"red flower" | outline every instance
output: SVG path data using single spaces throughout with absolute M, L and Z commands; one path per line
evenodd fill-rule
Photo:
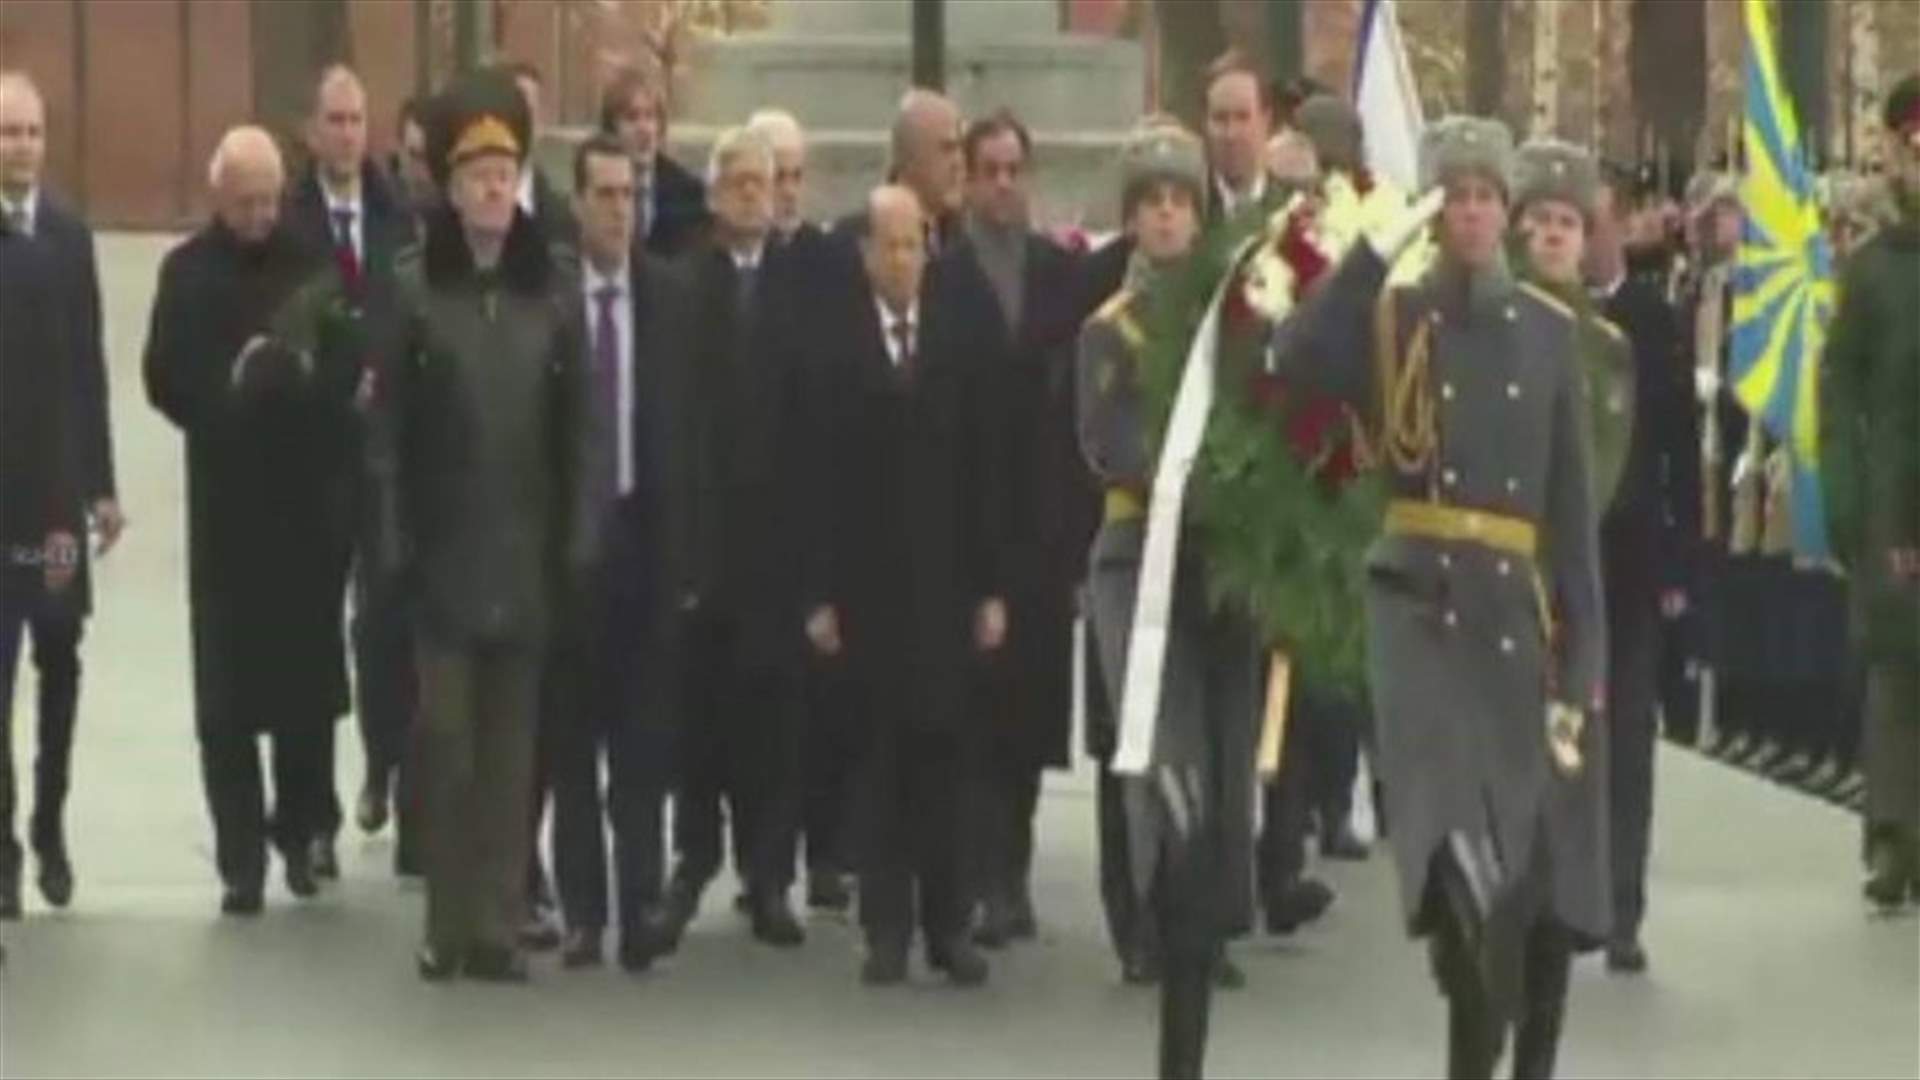
M 1258 316 L 1247 300 L 1245 294 L 1247 279 L 1244 273 L 1235 273 L 1224 297 L 1222 310 L 1223 322 L 1223 333 L 1241 330 L 1258 321 Z
M 1280 256 L 1293 272 L 1294 278 L 1292 290 L 1293 298 L 1298 301 L 1330 266 L 1329 260 L 1311 240 L 1301 219 L 1297 216 L 1289 219 L 1278 246 Z
M 1248 397 L 1253 406 L 1261 411 L 1274 412 L 1279 410 L 1285 403 L 1287 396 L 1287 382 L 1280 376 L 1263 371 L 1256 371 L 1248 379 Z

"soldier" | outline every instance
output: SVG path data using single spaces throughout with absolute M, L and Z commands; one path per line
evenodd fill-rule
M 1509 135 L 1495 120 L 1453 116 L 1428 127 L 1421 148 L 1422 181 L 1433 189 L 1410 211 L 1364 238 L 1304 306 L 1277 327 L 1272 345 L 1280 368 L 1375 416 L 1390 499 L 1383 534 L 1369 555 L 1368 611 L 1372 685 L 1380 725 L 1381 765 L 1408 928 L 1431 941 L 1435 974 L 1451 1005 L 1449 1073 L 1490 1077 L 1509 1027 L 1517 1025 L 1515 1075 L 1551 1075 L 1562 1020 L 1571 951 L 1603 940 L 1608 929 L 1606 857 L 1598 842 L 1606 806 L 1588 718 L 1600 708 L 1606 649 L 1575 313 L 1548 292 L 1513 280 L 1500 246 L 1508 218 Z M 1437 212 L 1438 262 L 1417 285 L 1385 289 L 1389 263 Z
M 1259 669 L 1253 631 L 1241 617 L 1211 607 L 1201 561 L 1187 557 L 1177 570 L 1154 766 L 1185 781 L 1178 797 L 1162 794 L 1152 779 L 1115 778 L 1105 761 L 1101 771 L 1102 863 L 1125 856 L 1133 879 L 1121 905 L 1110 890 L 1108 916 L 1127 982 L 1150 982 L 1163 963 L 1160 1075 L 1198 1076 L 1203 1062 L 1212 982 L 1239 985 L 1244 979 L 1225 958 L 1225 940 L 1250 924 L 1255 723 Z M 1079 344 L 1078 423 L 1083 454 L 1105 491 L 1105 518 L 1090 555 L 1089 613 L 1110 700 L 1121 700 L 1146 532 L 1146 500 L 1153 469 L 1138 369 L 1146 309 L 1155 280 L 1181 265 L 1197 236 L 1205 178 L 1198 142 L 1181 128 L 1159 126 L 1137 132 L 1124 151 L 1123 217 L 1135 246 L 1124 287 L 1087 322 Z
M 514 200 L 531 142 L 528 109 L 509 79 L 486 71 L 448 90 L 428 124 L 429 159 L 447 200 L 427 221 L 424 241 L 396 264 L 396 312 L 370 424 L 369 450 L 376 494 L 378 567 L 389 581 L 406 571 L 415 620 L 428 882 L 426 941 L 417 954 L 419 974 L 432 982 L 463 972 L 485 980 L 523 982 L 528 974 L 516 942 L 516 923 L 525 914 L 536 725 L 543 654 L 558 604 L 559 571 L 574 581 L 592 557 L 592 534 L 579 520 L 590 508 L 581 491 L 585 404 L 578 285 L 553 259 L 542 231 Z
M 1920 530 L 1920 339 L 1913 298 L 1920 293 L 1920 76 L 1908 76 L 1890 95 L 1883 115 L 1890 142 L 1891 183 L 1901 214 L 1854 255 L 1842 277 L 1839 308 L 1823 366 L 1822 469 L 1834 548 L 1852 577 L 1856 635 L 1868 668 L 1865 771 L 1868 782 L 1868 900 L 1885 909 L 1920 897 L 1920 745 Z

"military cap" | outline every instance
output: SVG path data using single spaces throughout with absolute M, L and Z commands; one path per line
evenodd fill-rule
M 1688 183 L 1685 194 L 1685 208 L 1690 215 L 1702 213 L 1717 203 L 1725 201 L 1737 202 L 1739 197 L 1737 182 L 1731 173 L 1714 170 L 1704 170 L 1696 174 Z
M 1905 140 L 1912 142 L 1920 142 L 1920 74 L 1912 74 L 1901 80 L 1888 95 L 1883 109 L 1883 121 L 1888 131 Z
M 1516 210 L 1536 201 L 1561 201 L 1576 207 L 1583 217 L 1591 221 L 1596 208 L 1599 177 L 1597 166 L 1591 155 L 1584 149 L 1557 139 L 1545 138 L 1528 141 L 1515 153 L 1510 179 L 1511 197 Z
M 1304 101 L 1295 114 L 1294 123 L 1312 142 L 1325 169 L 1357 169 L 1362 162 L 1363 130 L 1361 118 L 1351 104 L 1331 94 L 1318 93 Z
M 463 76 L 430 102 L 424 124 L 429 167 L 438 186 L 445 189 L 455 165 L 490 153 L 511 156 L 517 162 L 524 162 L 531 149 L 531 116 L 514 80 L 503 71 L 488 69 Z
M 1444 117 L 1427 127 L 1422 135 L 1420 149 L 1421 187 L 1446 186 L 1467 175 L 1480 175 L 1506 190 L 1513 150 L 1512 137 L 1505 125 L 1495 119 L 1456 114 Z
M 1164 181 L 1182 185 L 1192 192 L 1197 202 L 1205 195 L 1206 169 L 1204 150 L 1196 136 L 1177 125 L 1163 122 L 1151 122 L 1136 129 L 1128 138 L 1121 155 L 1124 202 L 1130 207 L 1137 194 L 1150 182 Z

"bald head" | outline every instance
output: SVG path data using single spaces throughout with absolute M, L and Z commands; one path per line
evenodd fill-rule
M 13 202 L 21 201 L 37 184 L 45 160 L 45 113 L 44 102 L 36 85 L 24 73 L 0 70 L 0 194 Z
M 871 191 L 868 201 L 867 233 L 862 242 L 863 260 L 873 291 L 894 311 L 905 313 L 918 295 L 926 261 L 925 215 L 918 196 L 908 188 L 898 185 L 886 185 Z
M 277 221 L 284 180 L 284 169 L 279 149 L 272 136 L 264 128 L 248 125 L 228 129 L 216 148 L 209 166 L 209 181 L 218 218 L 244 243 L 260 243 L 270 235 Z
M 929 213 L 943 216 L 960 208 L 964 170 L 960 112 L 948 98 L 934 91 L 916 88 L 903 95 L 892 131 L 893 181 L 908 187 L 918 194 Z
M 327 185 L 343 196 L 357 195 L 361 172 L 366 158 L 368 142 L 367 96 L 363 83 L 353 69 L 336 63 L 325 70 L 316 86 L 313 109 L 307 128 L 308 148 Z

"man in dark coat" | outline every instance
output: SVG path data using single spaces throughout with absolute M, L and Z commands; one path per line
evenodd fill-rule
M 1608 963 L 1611 970 L 1630 973 L 1644 970 L 1647 960 L 1638 936 L 1646 905 L 1645 888 L 1650 841 L 1663 611 L 1678 613 L 1683 606 L 1675 587 L 1677 555 L 1668 523 L 1689 509 L 1675 503 L 1684 490 L 1673 483 L 1678 458 L 1691 449 L 1692 384 L 1684 369 L 1677 321 L 1659 282 L 1630 274 L 1623 241 L 1632 191 L 1625 173 L 1609 172 L 1595 194 L 1587 253 L 1587 279 L 1601 312 L 1626 335 L 1633 359 L 1632 430 L 1615 498 L 1601 520 L 1602 558 L 1609 626 L 1609 765 L 1614 910 Z
M 12 757 L 12 690 L 19 643 L 35 615 L 71 587 L 79 566 L 83 530 L 78 483 L 82 471 L 70 422 L 75 402 L 62 378 L 48 378 L 48 367 L 70 360 L 72 327 L 61 315 L 53 251 L 34 242 L 11 218 L 0 220 L 0 708 L 5 710 L 0 730 L 0 810 L 7 825 L 0 861 L 0 920 L 20 918 L 19 876 L 21 853 L 11 831 L 16 795 Z
M 393 259 L 413 240 L 413 218 L 367 153 L 367 104 L 365 88 L 351 68 L 337 64 L 324 71 L 317 85 L 306 137 L 312 163 L 291 187 L 283 216 L 287 227 L 317 263 L 334 265 L 346 286 L 345 299 L 361 312 L 383 310 L 390 301 Z M 388 816 L 412 714 L 410 639 L 397 597 L 373 590 L 364 549 L 355 566 L 352 635 L 358 717 L 366 764 L 355 817 L 364 832 L 379 832 Z M 322 819 L 316 823 L 313 861 L 316 877 L 338 877 L 334 840 L 342 820 L 333 773 L 332 728 L 328 729 L 321 755 L 327 775 Z M 396 851 L 397 864 L 412 862 L 417 840 L 407 828 Z M 365 528 L 356 542 L 364 548 Z
M 799 338 L 775 322 L 790 283 L 769 244 L 774 163 L 769 140 L 749 128 L 730 128 L 720 133 L 712 150 L 709 194 L 715 218 L 710 243 L 686 256 L 699 314 L 699 342 L 693 361 L 693 466 L 687 513 L 689 576 L 683 586 L 685 699 L 681 786 L 675 821 L 677 862 L 666 911 L 676 934 L 695 915 L 703 890 L 723 864 L 723 799 L 730 817 L 734 856 L 755 938 L 777 946 L 799 945 L 805 937 L 788 904 L 804 783 L 800 760 L 799 700 L 804 621 L 791 541 L 801 514 L 798 464 L 802 445 L 799 352 L 782 344 Z
M 316 265 L 279 221 L 284 173 L 272 137 L 258 128 L 230 130 L 215 155 L 210 173 L 218 210 L 213 222 L 169 253 L 162 267 L 143 364 L 148 398 L 186 437 L 189 508 L 189 574 L 196 708 L 203 774 L 216 831 L 218 867 L 226 888 L 222 911 L 244 916 L 261 910 L 268 834 L 286 862 L 287 885 L 299 897 L 315 893 L 309 846 L 324 813 L 324 732 L 348 707 L 340 618 L 350 546 L 351 401 L 360 377 L 358 350 L 318 340 L 343 328 L 328 297 L 339 285 L 333 268 Z M 271 736 L 275 795 L 271 819 L 265 813 L 256 736 Z
M 591 445 L 587 489 L 599 538 L 587 582 L 556 626 L 543 700 L 554 772 L 554 856 L 560 901 L 568 925 L 561 964 L 573 969 L 601 964 L 609 894 L 606 821 L 612 825 L 619 961 L 628 972 L 644 972 L 667 946 L 659 915 L 663 877 L 662 827 L 678 676 L 673 650 L 680 613 L 679 592 L 685 463 L 690 296 L 677 270 L 633 246 L 633 165 L 623 145 L 607 135 L 586 138 L 576 151 L 574 211 L 581 226 L 581 305 L 587 329 Z
M 1821 458 L 1834 549 L 1850 573 L 1855 637 L 1868 672 L 1864 768 L 1867 779 L 1867 900 L 1886 911 L 1920 898 L 1920 311 L 1914 299 L 1920 288 L 1920 74 L 1904 79 L 1889 96 L 1883 112 L 1898 217 L 1851 257 L 1842 276 L 1839 307 L 1824 361 Z
M 906 977 L 908 949 L 917 926 L 925 940 L 929 963 L 963 986 L 983 982 L 988 968 L 966 936 L 961 769 L 977 721 L 965 707 L 971 655 L 999 647 L 1007 632 L 991 438 L 984 390 L 991 382 L 996 343 L 991 324 L 952 302 L 945 263 L 926 274 L 926 224 L 917 198 L 907 189 L 887 185 L 870 197 L 862 246 L 866 280 L 843 295 L 822 326 L 841 328 L 816 339 L 811 438 L 817 480 L 809 510 L 809 550 L 821 556 L 808 576 L 808 638 L 822 654 L 846 653 L 865 714 L 867 742 L 860 780 L 865 837 L 859 901 L 869 949 L 862 979 L 873 985 L 897 984 Z
M 987 282 L 1010 350 L 997 397 L 1002 405 L 1000 451 L 1006 460 L 1010 631 L 1007 646 L 983 665 L 979 708 L 986 735 L 973 794 L 974 894 L 981 906 L 975 941 L 990 948 L 1037 934 L 1029 882 L 1034 846 L 1034 829 L 1043 769 L 1068 765 L 1072 718 L 1074 612 L 1098 508 L 1097 495 L 1074 438 L 1073 347 L 1079 322 L 1073 303 L 1074 263 L 1065 251 L 1030 228 L 1028 181 L 1032 139 L 1017 118 L 1004 111 L 977 122 L 966 132 L 967 204 L 954 256 L 970 259 Z
M 535 745 L 543 664 L 562 595 L 578 588 L 598 537 L 584 524 L 590 507 L 581 481 L 587 452 L 579 286 L 554 258 L 544 233 L 518 209 L 514 196 L 531 142 L 528 109 L 510 80 L 491 70 L 467 77 L 444 94 L 429 123 L 429 158 L 448 204 L 429 219 L 424 242 L 396 266 L 395 313 L 386 325 L 367 447 L 375 477 L 378 562 L 383 575 L 404 576 L 413 610 L 419 684 L 428 882 L 426 940 L 416 957 L 420 976 L 436 982 L 460 972 L 484 980 L 524 982 L 528 972 L 516 936 L 527 909 L 526 870 L 532 847 Z
M 526 61 L 517 60 L 502 63 L 495 72 L 511 78 L 526 106 L 531 126 L 528 138 L 528 166 L 522 172 L 516 194 L 516 201 L 523 215 L 528 216 L 542 231 L 549 242 L 573 244 L 577 238 L 578 223 L 574 219 L 567 198 L 556 190 L 543 170 L 534 151 L 541 138 L 544 79 L 538 67 Z
M 642 72 L 628 69 L 616 73 L 601 95 L 600 130 L 619 139 L 628 147 L 637 171 L 634 219 L 637 245 L 654 254 L 671 258 L 700 246 L 713 222 L 704 182 L 661 150 L 666 138 L 666 115 L 658 86 Z
M 126 523 L 115 494 L 99 284 L 92 231 L 77 214 L 41 186 L 45 141 L 45 107 L 36 86 L 22 74 L 0 73 L 0 206 L 18 234 L 43 249 L 52 283 L 51 302 L 61 315 L 69 348 L 54 365 L 52 355 L 43 358 L 52 382 L 70 388 L 68 419 L 79 454 L 76 497 L 98 533 L 101 557 L 114 548 Z M 92 602 L 89 550 L 82 544 L 76 581 L 58 597 L 45 596 L 28 620 L 38 678 L 35 796 L 28 834 L 39 865 L 37 884 L 49 904 L 60 908 L 70 903 L 75 883 L 63 823 L 81 679 L 79 647 Z M 0 912 L 18 893 L 17 874 L 0 874 Z M 6 845 L 13 846 L 11 814 L 5 816 Z

